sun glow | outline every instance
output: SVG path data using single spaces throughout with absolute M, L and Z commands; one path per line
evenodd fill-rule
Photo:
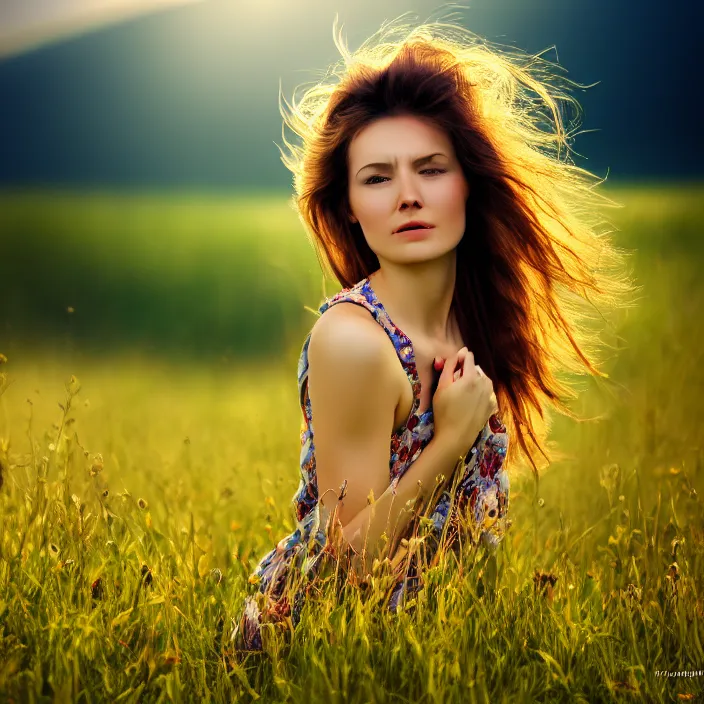
M 10 0 L 3 3 L 0 12 L 0 57 L 17 54 L 57 40 L 141 15 L 175 6 L 201 2 L 204 0 L 91 0 L 90 4 L 82 0 L 54 0 L 50 3 L 33 0 Z

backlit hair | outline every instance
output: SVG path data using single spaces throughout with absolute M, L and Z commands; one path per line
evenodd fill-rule
M 576 109 L 575 128 L 582 112 L 578 102 L 559 86 L 577 85 L 559 75 L 560 66 L 516 49 L 497 49 L 462 27 L 448 22 L 432 22 L 413 27 L 390 22 L 351 54 L 334 25 L 333 38 L 342 58 L 321 81 L 280 105 L 286 126 L 299 138 L 294 145 L 283 135 L 282 161 L 294 176 L 294 205 L 310 237 L 323 268 L 347 288 L 379 269 L 379 260 L 367 244 L 360 225 L 349 221 L 347 149 L 356 134 L 379 117 L 406 114 L 426 119 L 449 134 L 470 189 L 466 210 L 466 230 L 457 248 L 456 282 L 452 305 L 466 346 L 493 382 L 501 417 L 513 439 L 508 456 L 528 459 L 537 475 L 536 449 L 549 461 L 545 440 L 549 427 L 546 404 L 575 419 L 565 401 L 578 395 L 566 374 L 604 376 L 595 357 L 600 345 L 597 327 L 607 308 L 629 303 L 626 295 L 636 290 L 626 270 L 626 253 L 613 245 L 598 209 L 620 206 L 595 190 L 604 180 L 575 165 L 569 156 L 571 137 L 559 108 L 570 105 Z

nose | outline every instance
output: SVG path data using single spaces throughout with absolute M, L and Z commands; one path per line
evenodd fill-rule
M 398 179 L 400 184 L 399 199 L 399 210 L 405 210 L 411 207 L 422 208 L 422 199 L 415 181 L 413 175 L 401 176 Z

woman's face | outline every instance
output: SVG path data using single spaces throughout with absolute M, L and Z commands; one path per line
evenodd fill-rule
M 428 121 L 411 115 L 382 117 L 364 128 L 351 141 L 348 152 L 348 175 L 351 222 L 359 222 L 367 242 L 382 264 L 386 261 L 398 264 L 409 264 L 438 258 L 453 250 L 461 240 L 465 229 L 465 206 L 469 193 L 469 187 L 448 135 Z M 405 235 L 395 231 L 406 223 L 419 220 L 433 228 L 416 230 Z

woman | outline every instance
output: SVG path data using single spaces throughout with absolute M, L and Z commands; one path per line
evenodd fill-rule
M 613 305 L 630 290 L 619 253 L 588 218 L 605 199 L 594 192 L 593 176 L 559 157 L 568 142 L 556 100 L 564 97 L 539 78 L 545 63 L 491 51 L 467 31 L 452 25 L 435 23 L 408 30 L 395 42 L 388 27 L 352 55 L 336 37 L 343 59 L 332 82 L 316 85 L 284 113 L 284 121 L 302 140 L 282 158 L 295 177 L 296 206 L 324 265 L 344 286 L 319 308 L 320 316 L 304 342 L 297 374 L 303 419 L 300 486 L 295 498 L 298 528 L 261 559 L 250 580 L 258 590 L 248 597 L 231 636 L 239 650 L 262 650 L 262 622 L 294 626 L 320 567 L 334 561 L 343 580 L 364 581 L 375 559 L 387 556 L 394 577 L 385 604 L 394 611 L 422 587 L 422 570 L 449 546 L 456 550 L 463 539 L 495 548 L 508 528 L 508 463 L 526 457 L 537 474 L 536 452 L 546 459 L 544 410 L 547 403 L 571 416 L 563 400 L 576 394 L 556 377 L 563 371 L 603 375 L 583 349 L 595 333 L 583 324 L 589 305 Z M 538 127 L 551 115 L 555 132 Z

